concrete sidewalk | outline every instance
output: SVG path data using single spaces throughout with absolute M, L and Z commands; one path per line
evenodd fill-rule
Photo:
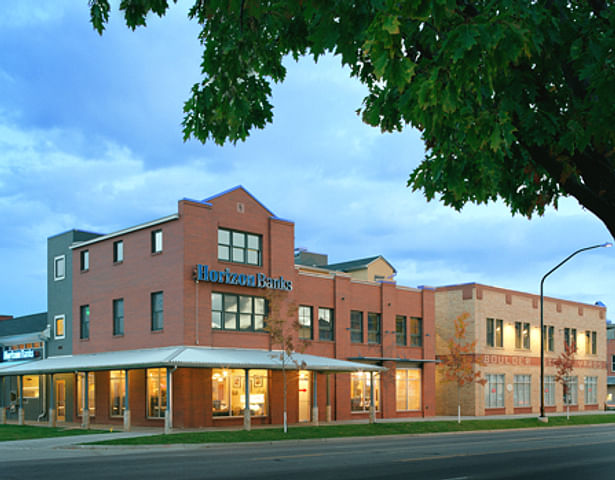
M 163 429 L 151 427 L 133 427 L 131 432 L 124 432 L 117 430 L 119 425 L 102 425 L 92 424 L 92 430 L 103 430 L 107 432 L 94 434 L 21 440 L 0 442 L 0 463 L 5 462 L 44 459 L 131 454 L 146 453 L 156 451 L 184 450 L 188 448 L 199 448 L 199 445 L 180 445 L 108 446 L 89 446 L 80 444 L 104 440 L 163 434 Z M 445 416 L 417 418 L 378 419 L 376 423 L 403 422 L 457 421 L 457 417 Z M 487 417 L 462 417 L 462 421 L 525 418 L 536 418 L 537 414 L 522 414 L 518 415 L 502 415 Z M 172 433 L 206 431 L 241 430 L 241 427 L 223 428 L 210 427 L 195 429 L 174 429 Z M 615 415 L 614 411 L 586 411 L 582 412 L 571 412 L 569 416 L 592 415 L 600 414 L 609 415 Z M 322 426 L 367 423 L 365 419 L 349 421 L 333 422 L 329 424 L 321 423 Z M 59 426 L 66 428 L 80 428 L 79 424 L 64 423 Z M 550 417 L 565 416 L 565 412 L 551 413 Z M 253 426 L 254 429 L 275 427 L 270 425 Z M 26 422 L 32 426 L 47 426 L 34 422 Z M 292 425 L 292 428 L 308 426 L 312 424 Z M 12 420 L 9 424 L 16 425 Z

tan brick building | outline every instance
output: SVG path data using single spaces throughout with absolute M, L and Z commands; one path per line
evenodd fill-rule
M 461 393 L 461 415 L 483 415 L 529 413 L 540 413 L 540 296 L 474 283 L 436 288 L 436 352 L 439 357 L 448 353 L 447 342 L 453 335 L 455 318 L 465 312 L 469 313 L 467 341 L 477 340 L 475 353 L 486 364 L 480 368 L 487 385 L 474 384 L 463 387 Z M 570 381 L 569 410 L 592 410 L 603 409 L 606 396 L 606 307 L 544 297 L 545 351 L 545 409 L 547 413 L 565 411 L 563 386 L 555 382 L 556 368 L 553 363 L 564 350 L 564 342 L 576 341 L 577 349 L 574 368 Z M 443 381 L 442 371 L 438 367 L 436 383 L 436 415 L 455 415 L 457 411 L 457 384 Z

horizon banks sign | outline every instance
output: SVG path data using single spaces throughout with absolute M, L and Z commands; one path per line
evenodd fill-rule
M 293 291 L 292 281 L 284 279 L 283 276 L 276 278 L 269 277 L 262 273 L 254 274 L 240 274 L 233 272 L 228 268 L 221 270 L 210 270 L 208 265 L 198 264 L 197 263 L 194 274 L 195 281 L 202 281 L 206 282 L 249 287 L 256 288 L 271 289 L 287 291 Z

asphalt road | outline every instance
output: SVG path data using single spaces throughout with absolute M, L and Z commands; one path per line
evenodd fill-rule
M 312 480 L 403 479 L 435 479 L 448 480 L 479 479 L 588 479 L 595 480 L 615 478 L 615 425 L 473 433 L 383 437 L 243 444 L 155 447 L 77 447 L 66 445 L 30 448 L 18 455 L 19 445 L 0 447 L 0 478 L 5 479 L 41 478 L 90 480 L 114 478 L 149 479 L 308 479 Z

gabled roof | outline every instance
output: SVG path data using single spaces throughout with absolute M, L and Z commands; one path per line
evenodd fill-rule
M 377 256 L 369 257 L 350 261 L 342 262 L 320 266 L 322 268 L 330 270 L 334 270 L 338 271 L 347 272 L 359 270 L 367 268 L 371 263 L 378 259 L 381 259 L 386 262 L 393 271 L 397 274 L 396 270 L 383 256 L 379 255 Z
M 0 321 L 0 337 L 19 335 L 42 332 L 47 326 L 47 312 L 35 314 L 8 319 Z
M 275 214 L 261 203 L 256 197 L 249 192 L 241 184 L 219 193 L 202 200 L 202 204 L 203 203 L 211 205 L 211 201 L 215 199 L 237 190 L 241 190 L 249 196 L 256 202 L 272 216 L 272 217 L 277 218 Z
M 168 347 L 72 355 L 57 356 L 18 364 L 8 364 L 0 365 L 0 374 L 5 375 L 14 375 L 73 372 L 78 371 L 100 371 L 104 370 L 167 367 L 262 369 L 279 370 L 283 369 L 282 352 L 256 349 L 224 348 L 185 346 Z M 372 371 L 382 371 L 387 369 L 380 366 L 294 352 L 292 358 L 285 357 L 284 368 L 291 370 L 305 369 L 316 371 L 339 372 Z

